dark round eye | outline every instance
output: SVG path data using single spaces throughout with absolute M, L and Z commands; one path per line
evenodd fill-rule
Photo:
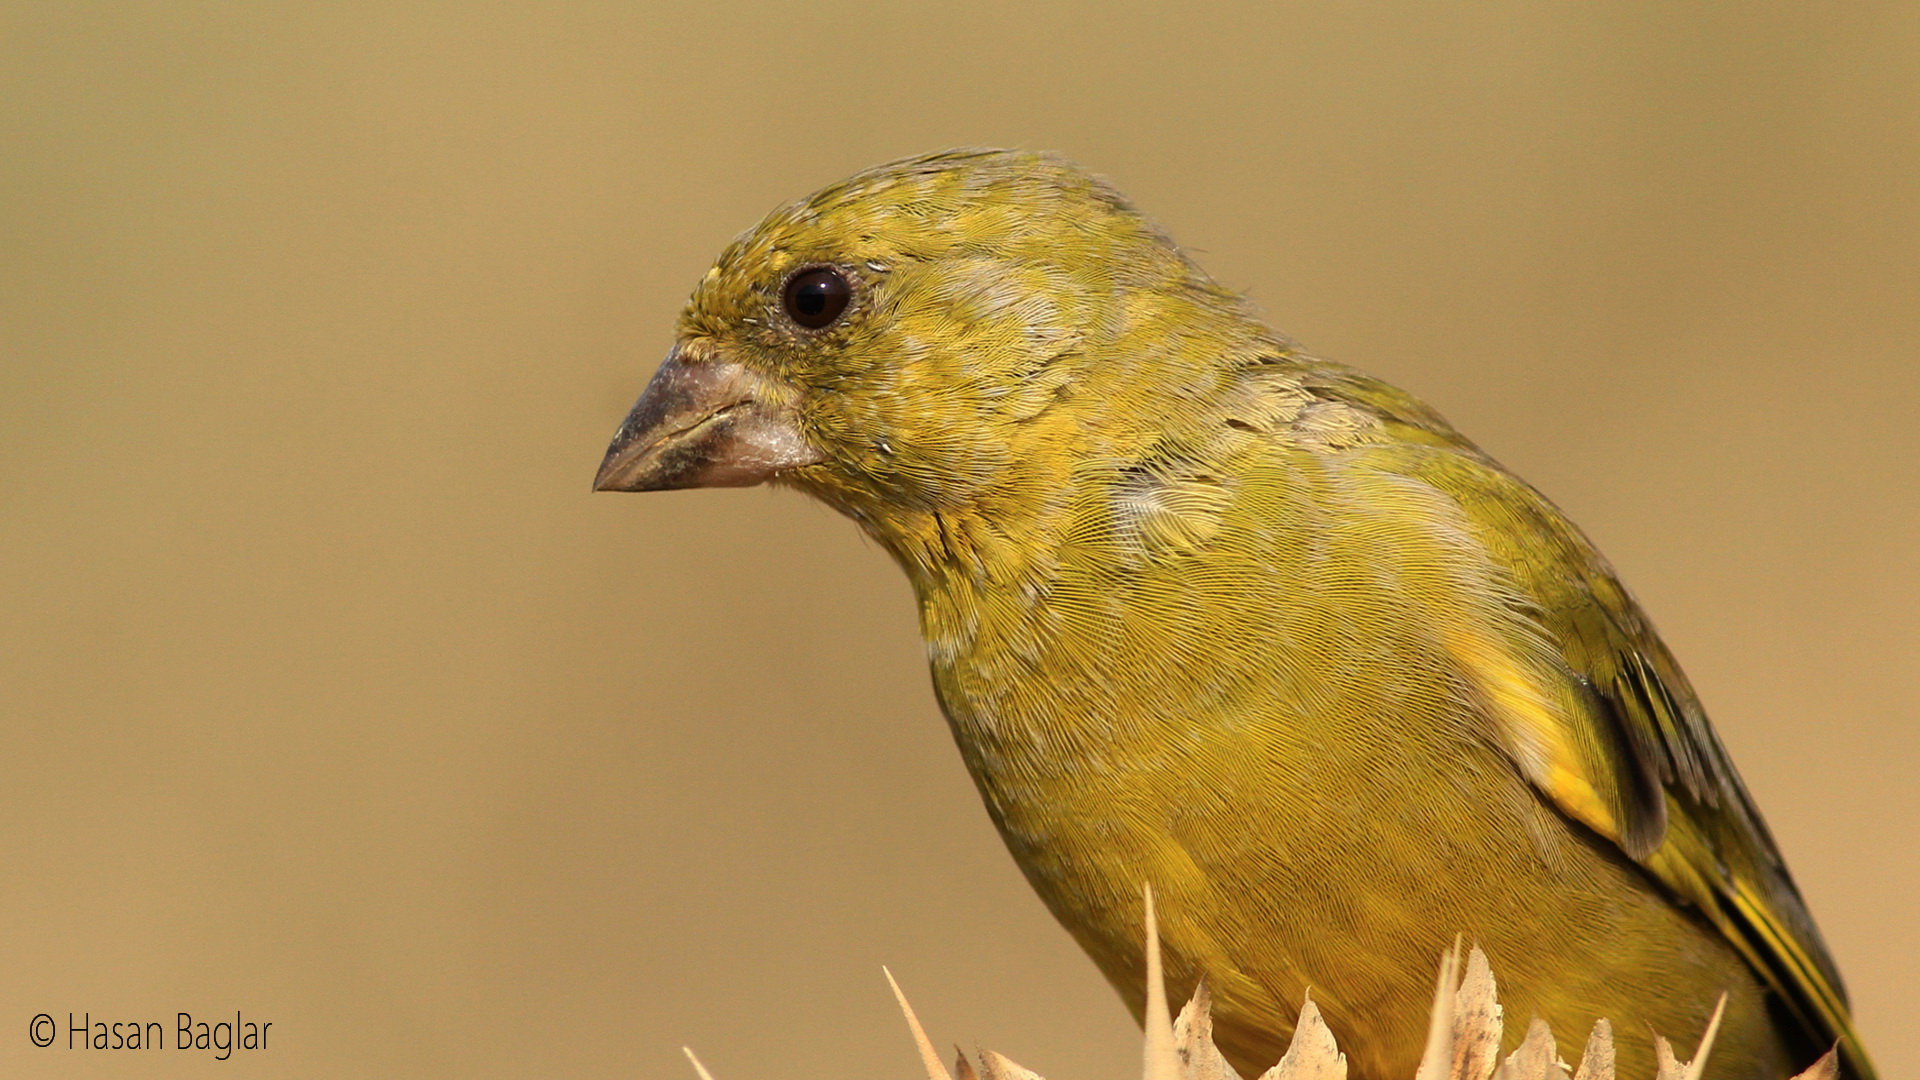
M 799 325 L 811 329 L 821 329 L 833 323 L 845 310 L 851 297 L 851 289 L 845 278 L 836 270 L 829 268 L 816 268 L 794 275 L 786 285 L 783 298 L 786 315 Z

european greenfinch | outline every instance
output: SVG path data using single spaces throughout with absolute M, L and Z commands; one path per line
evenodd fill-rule
M 1217 1043 L 1250 1076 L 1280 1057 L 1308 989 L 1362 1080 L 1406 1080 L 1418 1066 L 1436 961 L 1461 936 L 1482 946 L 1500 973 L 1508 1012 L 1580 1033 L 1604 1016 L 1622 1031 L 1695 1037 L 1724 991 L 1727 1013 L 1707 1071 L 1716 1077 L 1784 1077 L 1838 1041 L 1851 1077 L 1872 1078 L 1838 974 L 1761 818 L 1677 663 L 1605 560 L 1559 510 L 1404 391 L 1299 350 L 1208 276 L 1111 186 L 1057 157 L 1027 152 L 957 149 L 873 168 L 777 211 L 728 246 L 691 295 L 670 353 L 615 436 L 594 485 L 604 491 L 783 483 L 851 516 L 911 578 L 938 700 L 994 823 L 1034 888 L 1137 1013 L 1143 1008 L 1143 883 L 1156 892 L 1169 986 L 1182 995 L 1204 977 L 1213 995 Z M 1651 1038 L 1621 1039 L 1621 1075 L 1652 1075 Z

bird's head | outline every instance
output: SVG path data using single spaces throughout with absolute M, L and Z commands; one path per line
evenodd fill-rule
M 775 212 L 728 247 L 698 285 L 678 324 L 676 344 L 611 443 L 594 488 L 631 491 L 783 482 L 802 487 L 851 515 L 900 554 L 899 535 L 939 516 L 1029 510 L 1073 471 L 1128 452 L 1214 388 L 1231 357 L 1275 348 L 1275 340 L 1112 188 L 1050 154 L 961 149 L 913 158 L 867 171 Z

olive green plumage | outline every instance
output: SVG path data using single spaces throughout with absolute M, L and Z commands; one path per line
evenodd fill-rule
M 1354 370 L 1304 355 L 1204 274 L 1111 188 L 1056 157 L 956 150 L 878 167 L 779 211 L 730 246 L 697 289 L 680 325 L 679 360 L 738 365 L 809 448 L 768 472 L 848 513 L 893 554 L 912 580 L 939 699 L 994 821 L 1037 891 L 1138 1013 L 1141 1006 L 1141 883 L 1155 886 L 1173 991 L 1183 995 L 1203 973 L 1213 988 L 1218 1042 L 1244 1072 L 1273 1063 L 1308 988 L 1363 1079 L 1413 1075 L 1436 961 L 1459 933 L 1482 944 L 1502 975 L 1510 1016 L 1537 1013 L 1566 1033 L 1608 1016 L 1619 1030 L 1692 1038 L 1724 989 L 1731 1000 L 1710 1076 L 1783 1077 L 1838 1037 L 1853 1077 L 1870 1078 L 1835 969 L 1757 813 L 1681 671 L 1605 561 L 1561 512 L 1410 396 Z M 788 274 L 812 265 L 834 267 L 852 286 L 846 313 L 820 331 L 797 326 L 780 305 Z M 1652 1074 L 1644 1038 L 1624 1037 L 1622 1075 Z

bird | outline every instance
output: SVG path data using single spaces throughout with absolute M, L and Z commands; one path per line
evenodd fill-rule
M 1501 973 L 1507 1011 L 1579 1032 L 1605 1017 L 1620 1031 L 1700 1032 L 1722 993 L 1727 1007 L 1708 1075 L 1783 1078 L 1837 1043 L 1848 1077 L 1874 1080 L 1839 974 L 1761 816 L 1678 663 L 1612 567 L 1562 511 L 1406 391 L 1300 348 L 1209 275 L 1110 183 L 1053 153 L 965 147 L 871 167 L 775 211 L 724 248 L 679 315 L 672 348 L 611 440 L 593 487 L 622 492 L 779 484 L 840 510 L 892 556 L 911 582 L 936 698 L 995 827 L 1040 898 L 1140 1018 L 1144 1003 L 1142 886 L 1156 897 L 1167 984 L 1182 995 L 1204 981 L 1213 999 L 1215 1038 L 1237 1070 L 1253 1077 L 1281 1056 L 1307 993 L 1347 1051 L 1356 1080 L 1412 1077 L 1419 1059 L 1436 960 L 1461 938 L 1480 945 Z M 1621 1040 L 1621 1074 L 1653 1073 L 1650 1039 Z

